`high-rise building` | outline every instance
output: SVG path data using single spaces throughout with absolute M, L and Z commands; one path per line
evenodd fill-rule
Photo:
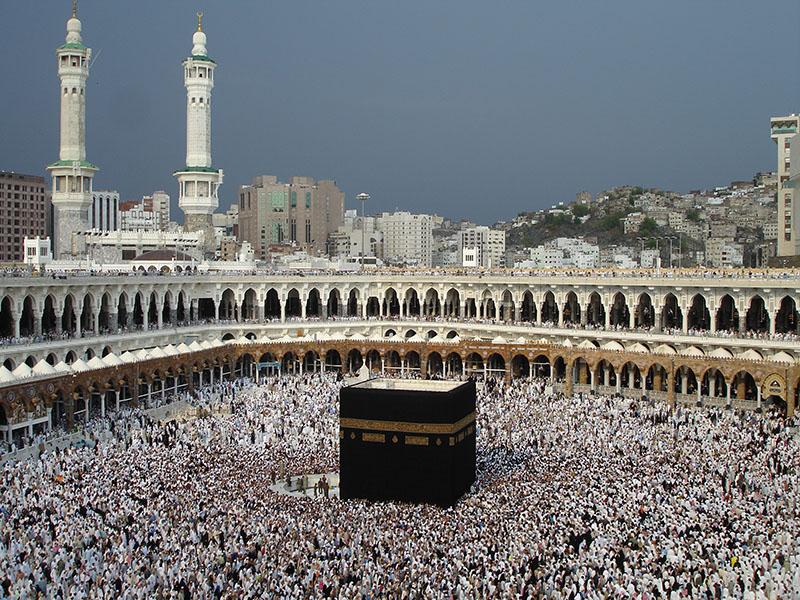
M 156 191 L 150 196 L 143 197 L 142 201 L 143 209 L 150 212 L 158 213 L 158 219 L 161 230 L 166 230 L 170 221 L 170 197 L 165 191 Z
M 44 177 L 0 171 L 0 263 L 22 263 L 24 259 L 24 238 L 47 237 L 47 214 L 49 210 L 49 198 Z
M 257 259 L 268 259 L 269 247 L 277 245 L 294 245 L 299 249 L 314 254 L 325 254 L 329 235 L 337 230 L 342 223 L 344 210 L 344 194 L 332 180 L 317 181 L 309 177 L 292 177 L 290 183 L 280 183 L 275 175 L 255 177 L 251 186 L 241 186 L 239 196 L 239 240 L 251 242 Z
M 475 251 L 470 253 L 470 264 L 462 264 L 462 266 L 472 266 L 473 262 L 478 266 L 486 268 L 505 267 L 505 254 L 506 246 L 505 231 L 492 229 L 486 226 L 476 226 L 462 229 L 459 233 L 458 240 L 458 256 L 464 256 L 464 250 Z
M 433 237 L 432 233 L 433 225 L 433 216 L 426 214 L 414 214 L 402 211 L 392 213 L 384 212 L 376 218 L 375 228 L 383 234 L 383 257 L 386 262 L 392 264 L 401 264 L 430 267 L 432 262 Z
M 90 213 L 90 219 L 89 228 L 104 231 L 114 231 L 119 229 L 119 193 L 115 191 L 93 191 L 92 196 L 92 205 Z
M 71 258 L 73 232 L 85 231 L 89 226 L 88 213 L 92 203 L 92 180 L 98 168 L 86 160 L 85 140 L 86 136 L 86 82 L 88 78 L 91 50 L 82 43 L 82 23 L 77 17 L 77 9 L 73 3 L 73 13 L 67 24 L 67 34 L 65 44 L 59 47 L 56 52 L 60 87 L 61 108 L 60 117 L 60 147 L 59 160 L 48 166 L 52 179 L 52 201 L 54 208 L 54 259 Z
M 778 163 L 777 174 L 778 237 L 777 242 L 777 256 L 791 256 L 800 254 L 800 193 L 793 193 L 792 187 L 788 185 L 791 174 L 791 143 L 800 130 L 800 115 L 793 115 L 770 118 L 771 138 L 777 143 Z
M 223 170 L 212 167 L 211 142 L 211 100 L 216 64 L 208 55 L 206 46 L 207 38 L 202 29 L 202 13 L 198 13 L 198 28 L 193 37 L 193 46 L 191 54 L 183 63 L 185 87 L 187 94 L 187 111 L 186 162 L 184 167 L 174 173 L 179 183 L 179 207 L 183 210 L 185 217 L 185 230 L 189 232 L 204 232 L 207 253 L 214 253 L 214 240 L 212 220 L 211 216 L 218 206 L 218 189 L 223 180 Z

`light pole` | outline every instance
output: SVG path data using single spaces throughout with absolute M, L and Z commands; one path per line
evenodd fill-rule
M 669 240 L 669 264 L 670 270 L 673 266 L 673 241 L 677 238 L 674 236 L 666 236 L 666 239 Z
M 361 270 L 363 271 L 365 267 L 364 265 L 365 251 L 365 209 L 366 201 L 370 198 L 369 194 L 361 192 L 363 193 L 358 194 L 357 199 L 361 202 L 362 206 L 362 220 L 361 224 L 362 232 L 361 260 Z

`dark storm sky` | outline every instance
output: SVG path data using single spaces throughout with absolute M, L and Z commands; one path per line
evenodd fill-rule
M 213 124 L 215 165 L 225 170 L 221 209 L 236 199 L 237 187 L 259 174 L 300 175 L 336 179 L 347 195 L 349 207 L 360 190 L 373 195 L 368 211 L 403 209 L 467 217 L 485 224 L 572 198 L 580 190 L 596 191 L 626 183 L 680 190 L 714 186 L 775 168 L 775 151 L 768 132 L 769 116 L 800 111 L 800 4 L 795 0 L 552 1 L 228 0 L 80 0 L 84 39 L 96 55 L 88 88 L 88 159 L 100 166 L 95 189 L 119 189 L 124 200 L 165 188 L 177 203 L 177 186 L 171 174 L 185 159 L 185 110 L 181 60 L 190 52 L 196 10 L 204 10 L 210 55 L 218 61 Z M 58 156 L 58 98 L 54 48 L 64 40 L 68 0 L 4 0 L 0 9 L 2 70 L 0 169 L 39 173 Z

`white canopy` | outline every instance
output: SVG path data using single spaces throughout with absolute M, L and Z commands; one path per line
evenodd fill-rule
M 68 373 L 73 371 L 72 367 L 64 362 L 65 361 L 61 361 L 55 365 L 54 368 L 56 372 L 64 373 Z
M 78 359 L 70 365 L 73 371 L 80 372 L 90 370 L 90 367 L 82 359 Z
M 32 375 L 32 370 L 26 363 L 22 363 L 16 367 L 12 372 L 12 374 L 16 379 L 20 379 L 28 377 Z
M 5 366 L 0 366 L 0 382 L 5 383 L 9 383 L 15 381 L 16 378 L 13 375 Z
M 87 362 L 87 366 L 93 369 L 99 369 L 107 367 L 103 362 L 101 358 L 97 356 L 95 356 Z
M 55 374 L 56 372 L 55 368 L 46 361 L 47 360 L 41 359 L 32 369 L 33 374 L 38 375 L 46 375 Z
M 117 366 L 123 364 L 123 361 L 113 353 L 110 353 L 101 359 L 106 366 L 112 367 L 110 366 Z
M 124 363 L 132 363 L 137 362 L 137 358 L 132 352 L 128 351 L 126 351 L 120 356 L 120 360 Z

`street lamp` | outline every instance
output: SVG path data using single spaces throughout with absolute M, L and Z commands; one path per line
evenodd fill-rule
M 669 235 L 671 236 L 666 236 L 665 239 L 669 240 L 669 264 L 670 270 L 673 266 L 673 242 L 676 238 L 677 239 L 675 235 Z
M 361 270 L 364 271 L 365 243 L 365 209 L 366 201 L 370 198 L 369 194 L 363 192 L 357 195 L 357 200 L 361 202 L 362 206 L 362 220 L 361 224 L 362 232 L 361 260 Z

